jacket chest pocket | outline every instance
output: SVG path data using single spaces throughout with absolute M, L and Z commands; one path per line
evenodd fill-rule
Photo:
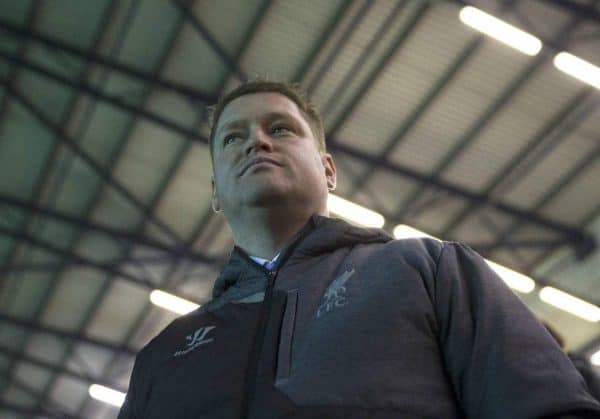
M 287 291 L 285 308 L 282 320 L 280 332 L 279 345 L 277 356 L 276 381 L 277 384 L 288 379 L 290 374 L 291 366 L 293 341 L 296 321 L 298 300 L 298 289 L 294 289 Z

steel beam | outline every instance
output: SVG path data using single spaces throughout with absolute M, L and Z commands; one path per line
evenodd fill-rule
M 171 160 L 169 169 L 161 177 L 161 181 L 158 187 L 153 192 L 147 205 L 148 210 L 141 215 L 141 218 L 135 227 L 136 234 L 140 234 L 141 230 L 146 226 L 146 220 L 150 221 L 159 198 L 159 193 L 165 188 L 169 178 L 175 171 L 174 165 L 178 165 L 181 160 L 182 151 L 191 146 L 190 141 L 183 141 L 177 147 L 177 156 Z M 171 22 L 169 33 L 167 36 L 166 44 L 157 60 L 153 66 L 152 72 L 157 75 L 161 73 L 167 60 L 173 49 L 173 46 L 181 33 L 183 26 L 183 19 L 179 16 Z M 111 277 L 109 276 L 102 281 L 102 286 L 92 304 L 87 306 L 79 323 L 78 333 L 84 333 L 85 328 L 93 321 L 95 314 L 99 308 L 111 287 Z M 122 140 L 119 147 L 115 152 L 121 152 L 126 143 L 137 120 L 133 118 L 127 129 L 122 134 Z M 51 390 L 58 376 L 54 375 L 47 383 L 45 389 L 42 401 L 49 397 Z M 147 101 L 153 86 L 147 86 L 140 102 L 140 107 L 144 107 L 144 105 Z M 61 357 L 64 364 L 72 355 L 73 345 L 69 345 Z M 99 194 L 89 207 L 89 210 L 99 203 Z M 125 249 L 121 256 L 125 259 L 132 249 Z M 114 165 L 114 159 L 109 166 Z M 193 301 L 195 298 L 188 298 Z
M 52 49 L 65 52 L 83 60 L 95 63 L 128 76 L 159 87 L 166 90 L 172 91 L 185 97 L 192 101 L 206 103 L 210 104 L 216 102 L 216 97 L 200 90 L 172 81 L 165 80 L 157 76 L 107 58 L 93 52 L 63 41 L 35 31 L 22 28 L 13 24 L 5 19 L 0 18 L 0 29 L 11 36 L 36 42 Z
M 4 86 L 7 92 L 26 109 L 41 123 L 51 132 L 75 155 L 90 167 L 107 184 L 111 186 L 117 191 L 142 213 L 146 213 L 147 209 L 141 201 L 137 198 L 120 182 L 115 179 L 112 174 L 108 172 L 76 142 L 67 135 L 63 128 L 58 125 L 43 113 L 41 109 L 19 92 L 12 85 L 7 84 L 6 80 L 0 77 L 0 81 Z M 163 222 L 154 216 L 149 216 L 153 224 L 176 242 L 181 242 L 181 240 L 175 232 Z
M 74 260 L 77 264 L 87 266 L 99 270 L 111 275 L 116 276 L 123 280 L 133 283 L 147 289 L 156 289 L 155 285 L 126 272 L 124 272 L 110 264 L 97 262 L 60 248 L 52 244 L 31 236 L 23 232 L 19 232 L 13 231 L 4 227 L 0 226 L 0 233 L 14 238 L 18 240 L 22 240 L 47 251 L 65 257 L 68 263 Z M 195 302 L 197 297 L 185 294 L 180 294 L 181 297 Z
M 27 59 L 22 58 L 0 50 L 0 58 L 13 62 L 21 67 L 41 75 L 55 82 L 87 94 L 96 99 L 110 104 L 115 107 L 130 113 L 136 117 L 142 117 L 175 133 L 201 143 L 208 144 L 208 140 L 190 129 L 159 115 L 129 104 L 115 95 L 104 94 L 100 89 L 94 87 L 83 80 L 72 80 L 67 77 L 39 65 Z
M 515 184 L 516 179 L 520 179 L 523 174 L 525 164 L 529 168 L 546 156 L 568 137 L 582 120 L 595 110 L 595 106 L 588 106 L 582 110 L 581 108 L 594 93 L 591 89 L 585 89 L 577 95 L 547 124 L 536 135 L 524 148 L 522 152 L 503 167 L 498 175 L 485 187 L 484 194 L 490 196 L 498 195 Z M 451 231 L 459 225 L 472 211 L 476 209 L 476 205 L 470 205 L 452 219 L 442 233 L 442 237 L 448 237 Z
M 38 333 L 49 334 L 59 338 L 66 339 L 95 346 L 99 348 L 116 352 L 129 356 L 134 357 L 139 350 L 128 346 L 124 344 L 119 344 L 109 341 L 86 336 L 82 334 L 69 332 L 52 326 L 42 325 L 35 322 L 4 313 L 0 312 L 0 322 L 5 322 Z
M 470 202 L 488 206 L 498 211 L 548 229 L 563 235 L 570 241 L 574 243 L 579 243 L 583 241 L 594 240 L 590 235 L 576 228 L 544 217 L 534 212 L 529 212 L 521 209 L 501 202 L 490 197 L 453 184 L 441 179 L 434 175 L 427 175 L 408 167 L 394 163 L 384 159 L 369 155 L 360 150 L 345 144 L 333 142 L 330 147 L 333 151 L 345 154 L 358 159 L 369 162 L 371 164 L 378 165 L 382 168 L 406 177 L 419 181 L 428 185 L 448 192 L 453 195 L 460 197 Z M 399 218 L 387 215 L 390 220 L 395 220 L 401 222 Z
M 308 70 L 318 56 L 326 42 L 328 41 L 335 31 L 338 25 L 345 17 L 348 12 L 349 12 L 354 1 L 343 1 L 340 7 L 332 17 L 325 27 L 325 29 L 320 35 L 307 57 L 300 66 L 292 79 L 293 81 L 302 82 Z M 307 92 L 310 94 L 312 84 L 317 84 L 320 78 L 321 70 L 319 70 L 316 75 L 311 84 L 306 87 Z M 333 49 L 331 56 L 338 54 L 345 40 L 340 40 Z M 356 28 L 358 23 L 357 20 L 354 20 L 350 26 Z M 365 5 L 371 5 L 373 2 L 369 0 L 364 0 Z M 326 62 L 332 62 L 328 56 Z M 364 5 L 362 6 L 361 11 L 365 10 Z M 326 65 L 327 71 L 330 67 L 330 65 Z M 346 36 L 341 37 L 346 39 Z
M 70 415 L 63 411 L 63 409 L 53 408 L 51 410 L 42 406 L 32 407 L 25 406 L 12 402 L 5 397 L 0 402 L 0 410 L 7 410 L 21 415 L 25 415 L 26 418 L 37 418 L 41 417 L 45 419 L 47 418 L 58 419 L 79 419 L 79 417 Z M 21 391 L 34 398 L 39 398 L 41 395 L 30 386 L 18 379 L 14 378 L 11 383 Z M 0 372 L 0 375 L 7 376 L 6 372 Z
M 156 240 L 103 225 L 62 212 L 47 207 L 43 207 L 32 202 L 26 202 L 17 198 L 0 193 L 0 204 L 4 204 L 47 217 L 57 221 L 69 224 L 83 230 L 96 232 L 107 236 L 115 240 L 120 240 L 125 241 L 131 244 L 143 246 L 162 252 L 169 254 L 172 258 L 187 258 L 209 264 L 214 264 L 216 259 L 200 254 L 191 252 L 186 245 L 170 246 L 164 244 Z
M 235 59 L 236 63 L 251 41 L 254 34 L 267 13 L 272 4 L 271 0 L 264 0 L 259 9 L 255 18 L 252 23 L 248 32 L 244 38 L 244 41 L 237 52 Z M 140 324 L 147 316 L 151 308 L 151 304 L 147 304 L 143 311 L 129 329 L 123 341 L 128 342 L 132 336 L 138 329 Z M 201 221 L 197 225 L 195 229 L 186 242 L 186 247 L 191 248 L 196 240 L 199 233 L 204 223 L 204 217 L 201 217 Z M 177 264 L 172 263 L 165 277 L 167 278 L 166 291 L 172 291 L 175 287 L 175 281 L 171 278 Z M 219 91 L 223 89 L 227 82 L 228 78 L 226 74 L 221 81 L 221 87 Z M 85 407 L 85 403 L 80 407 L 79 414 L 82 414 Z M 102 375 L 106 377 L 110 369 Z M 191 135 L 197 135 L 192 130 Z M 212 213 L 210 208 L 207 212 Z M 165 186 L 168 182 L 168 181 L 165 182 Z M 221 265 L 221 262 L 216 263 Z
M 11 357 L 16 362 L 21 362 L 31 364 L 50 371 L 56 374 L 61 374 L 73 379 L 80 381 L 86 384 L 100 384 L 112 388 L 125 393 L 128 390 L 122 386 L 111 381 L 106 380 L 100 377 L 94 377 L 88 374 L 80 373 L 73 370 L 65 366 L 62 367 L 40 359 L 32 357 L 21 351 L 17 351 L 4 345 L 0 344 L 0 353 Z
M 331 151 L 345 154 L 373 165 L 377 165 L 400 175 L 426 184 L 472 202 L 476 202 L 487 205 L 488 201 L 492 202 L 491 198 L 439 179 L 432 175 L 422 173 L 411 168 L 390 162 L 385 157 L 369 155 L 363 151 L 351 146 L 337 142 L 335 138 L 330 138 L 327 145 Z M 506 204 L 496 202 L 492 205 L 499 211 L 514 216 L 559 232 L 563 234 L 567 232 L 569 237 L 581 237 L 585 234 L 565 225 L 548 220 L 535 214 L 531 214 Z M 193 130 L 172 122 L 167 122 L 162 118 L 151 112 L 144 111 L 138 114 L 151 121 L 168 129 L 176 130 L 179 134 L 186 135 L 187 138 L 207 144 L 209 140 L 192 131 Z M 400 221 L 400 217 L 394 216 L 389 219 Z M 138 111 L 137 109 L 123 108 L 129 111 Z M 106 98 L 102 96 L 97 97 L 101 100 Z M 23 64 L 28 65 L 23 59 Z M 36 71 L 32 66 L 32 71 Z
M 246 74 L 239 66 L 235 60 L 230 57 L 228 52 L 223 48 L 217 40 L 197 17 L 184 1 L 178 0 L 171 0 L 172 3 L 179 9 L 183 17 L 188 20 L 192 26 L 209 45 L 221 59 L 225 64 L 237 77 L 240 81 L 246 81 L 248 78 Z
M 371 73 L 363 81 L 350 102 L 343 110 L 341 114 L 333 124 L 328 135 L 334 136 L 353 111 L 372 85 L 392 59 L 403 44 L 417 26 L 431 5 L 429 2 L 420 2 L 416 11 L 411 17 L 406 25 L 393 39 L 384 53 L 382 59 Z M 398 2 L 382 26 L 365 49 L 362 56 L 358 59 L 355 65 L 346 75 L 340 84 L 345 87 L 359 71 L 359 67 L 363 65 L 367 55 L 373 51 L 377 42 L 380 42 L 379 37 L 383 35 L 387 29 L 387 26 L 392 24 L 405 5 L 406 1 Z M 330 105 L 331 101 L 336 99 L 333 95 L 323 108 L 326 113 Z
M 538 0 L 569 12 L 575 15 L 582 20 L 587 20 L 594 21 L 600 25 L 600 11 L 593 5 L 588 5 L 578 2 L 571 0 Z
M 547 228 L 568 236 L 578 238 L 587 236 L 583 233 L 572 227 L 546 219 L 536 214 L 526 212 L 510 205 L 494 201 L 490 197 L 470 191 L 460 186 L 438 179 L 435 175 L 423 173 L 406 166 L 391 162 L 382 157 L 370 155 L 359 149 L 339 142 L 334 138 L 328 138 L 328 148 L 332 151 L 347 155 L 372 165 L 376 165 L 404 177 L 426 184 L 431 187 L 447 192 L 471 202 L 477 202 L 483 205 L 492 202 L 495 209 L 513 216 L 524 219 L 532 223 L 541 225 Z M 192 140 L 208 144 L 208 140 L 193 131 L 193 130 L 172 122 L 168 122 L 163 118 L 151 112 L 143 111 L 138 114 L 151 121 L 168 129 L 174 130 Z M 133 109 L 119 105 L 116 101 L 111 103 L 128 111 L 139 112 L 137 108 Z M 30 65 L 23 60 L 19 60 L 25 65 L 36 72 L 36 67 Z M 388 217 L 393 220 L 401 220 L 399 216 Z M 107 96 L 97 95 L 98 98 L 104 100 Z M 5 53 L 0 52 L 0 57 Z M 49 70 L 45 72 L 52 74 Z M 61 82 L 70 83 L 65 80 Z
M 532 211 L 537 211 L 547 204 L 553 199 L 575 179 L 597 161 L 600 156 L 600 145 L 594 151 L 586 156 L 581 163 L 562 178 L 561 182 L 548 193 L 533 207 Z M 597 248 L 597 243 L 593 235 L 589 233 L 583 233 L 585 234 L 575 247 L 575 252 L 579 259 L 581 259 L 590 254 L 593 250 Z M 522 226 L 522 220 L 519 220 L 506 229 L 497 239 L 496 244 L 490 248 L 490 252 L 503 245 L 508 238 Z M 538 261 L 534 263 L 537 265 Z M 529 268 L 534 269 L 533 266 Z
M 55 245 L 34 237 L 22 231 L 13 231 L 0 225 L 0 234 L 12 237 L 17 240 L 21 240 L 27 242 L 32 245 L 54 254 L 61 256 L 67 259 L 67 263 L 72 260 L 78 263 L 78 264 L 93 268 L 110 274 L 117 275 L 125 280 L 129 281 L 147 288 L 153 287 L 150 283 L 125 272 L 120 271 L 119 269 L 109 264 L 97 262 L 60 248 Z

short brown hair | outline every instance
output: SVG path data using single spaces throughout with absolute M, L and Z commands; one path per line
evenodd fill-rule
M 305 91 L 296 83 L 268 81 L 266 80 L 259 79 L 245 82 L 223 96 L 219 98 L 218 102 L 210 108 L 209 123 L 210 127 L 209 146 L 212 157 L 214 137 L 219 118 L 225 107 L 233 100 L 241 96 L 256 93 L 278 93 L 284 95 L 295 103 L 307 121 L 317 142 L 318 149 L 322 152 L 326 152 L 325 138 L 323 124 L 321 118 L 317 109 L 308 97 Z

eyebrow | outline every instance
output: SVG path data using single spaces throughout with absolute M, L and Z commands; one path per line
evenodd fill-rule
M 273 120 L 282 119 L 292 120 L 294 124 L 298 125 L 298 123 L 292 115 L 288 113 L 280 112 L 270 112 L 260 117 L 262 120 L 273 121 Z M 228 122 L 217 130 L 217 135 L 222 133 L 224 131 L 244 126 L 247 120 L 243 119 L 238 119 L 240 120 L 235 120 Z

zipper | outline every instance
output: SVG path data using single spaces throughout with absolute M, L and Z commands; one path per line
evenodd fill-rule
M 256 385 L 258 366 L 264 343 L 264 339 L 271 309 L 273 289 L 279 271 L 299 244 L 314 228 L 316 224 L 312 216 L 308 223 L 297 235 L 290 246 L 281 253 L 274 270 L 269 270 L 262 266 L 259 267 L 264 271 L 268 278 L 267 287 L 265 291 L 265 296 L 260 310 L 258 323 L 254 337 L 244 380 L 244 387 L 240 419 L 249 419 L 251 401 L 253 401 L 256 390 Z M 255 264 L 247 254 L 243 252 L 249 262 Z
M 248 419 L 250 404 L 254 398 L 258 366 L 264 342 L 264 338 L 272 302 L 272 296 L 275 280 L 277 276 L 277 270 L 272 271 L 268 271 L 268 280 L 264 298 L 259 315 L 259 318 L 250 354 L 244 382 L 244 390 L 242 403 L 241 416 L 242 419 Z

